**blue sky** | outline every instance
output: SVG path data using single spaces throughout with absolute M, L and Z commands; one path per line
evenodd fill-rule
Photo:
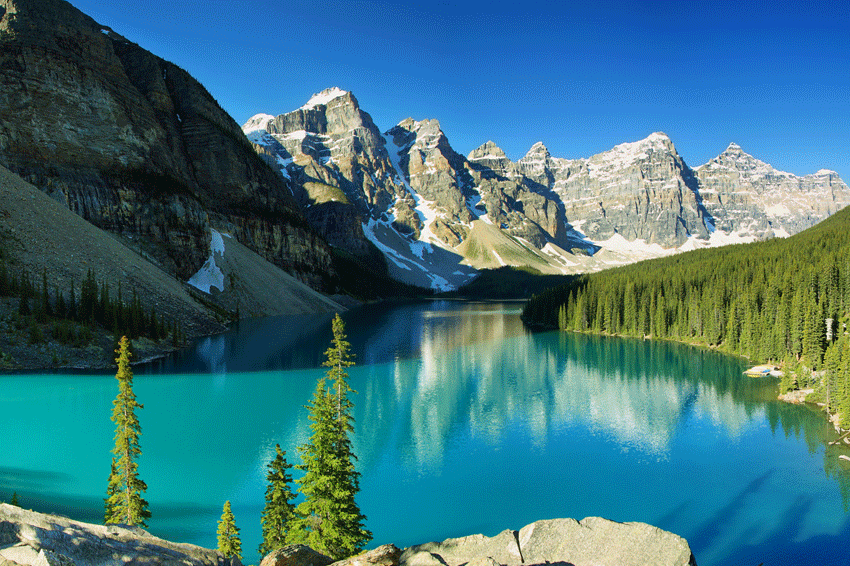
M 545 2 L 341 1 L 177 0 L 71 0 L 73 4 L 94 19 L 196 76 L 240 125 L 255 113 L 281 114 L 303 105 L 313 93 L 334 85 L 352 91 L 382 131 L 407 118 L 438 118 L 453 147 L 463 155 L 490 139 L 516 161 L 537 141 L 543 141 L 555 157 L 583 158 L 660 130 L 668 134 L 689 166 L 697 167 L 723 151 L 733 140 L 747 152 L 781 170 L 803 175 L 825 168 L 835 170 L 850 183 L 850 11 L 845 0 L 832 2 L 687 2 Z

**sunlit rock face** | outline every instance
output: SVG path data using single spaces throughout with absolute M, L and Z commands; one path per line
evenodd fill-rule
M 438 120 L 404 120 L 382 135 L 351 93 L 333 87 L 315 95 L 303 107 L 278 117 L 259 113 L 242 127 L 260 154 L 291 182 L 308 218 L 329 242 L 362 257 L 380 250 L 393 277 L 443 290 L 464 283 L 476 270 L 510 265 L 531 267 L 546 274 L 586 272 L 698 248 L 751 241 L 799 232 L 850 203 L 850 189 L 830 170 L 801 178 L 778 171 L 746 154 L 735 144 L 709 163 L 695 170 L 686 164 L 667 135 L 658 131 L 641 140 L 622 144 L 586 159 L 555 158 L 540 141 L 515 163 L 494 142 L 487 141 L 464 157 L 454 151 Z
M 746 153 L 736 143 L 731 143 L 723 153 L 695 170 L 705 207 L 714 220 L 716 228 L 725 232 L 736 232 L 747 233 L 759 238 L 794 234 L 807 228 L 833 214 L 850 203 L 850 193 L 847 186 L 834 171 L 822 170 L 810 175 L 800 176 L 778 170 Z
M 558 194 L 564 205 L 568 221 L 581 227 L 582 232 L 592 241 L 606 240 L 618 234 L 630 241 L 638 239 L 667 248 L 680 246 L 691 236 L 706 238 L 708 234 L 703 218 L 705 214 L 701 206 L 693 174 L 676 151 L 669 137 L 662 133 L 655 133 L 641 141 L 621 144 L 610 150 L 586 159 L 568 160 L 553 160 L 542 145 L 537 145 L 519 162 L 534 182 Z
M 329 242 L 364 258 L 376 248 L 384 255 L 390 272 L 399 279 L 437 289 L 451 289 L 469 280 L 476 268 L 505 266 L 504 254 L 490 252 L 500 244 L 489 238 L 477 238 L 472 251 L 462 245 L 469 240 L 476 222 L 485 223 L 521 250 L 513 264 L 526 264 L 530 259 L 545 271 L 558 271 L 540 250 L 549 242 L 566 242 L 564 217 L 555 200 L 523 187 L 516 178 L 513 165 L 491 141 L 466 157 L 454 152 L 438 121 L 406 119 L 382 135 L 351 93 L 333 87 L 315 95 L 302 108 L 276 117 L 259 113 L 243 125 L 243 130 L 260 154 L 286 178 L 292 180 L 295 195 L 310 220 Z M 498 157 L 491 160 L 490 150 Z

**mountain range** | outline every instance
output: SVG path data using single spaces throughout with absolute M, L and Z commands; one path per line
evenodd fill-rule
M 281 115 L 256 114 L 241 127 L 260 155 L 291 183 L 293 194 L 314 227 L 331 243 L 357 255 L 368 255 L 371 243 L 386 256 L 391 274 L 398 279 L 443 290 L 463 284 L 479 269 L 510 265 L 530 267 L 549 274 L 589 271 L 686 250 L 790 235 L 809 227 L 850 203 L 850 188 L 832 171 L 824 170 L 802 177 L 780 171 L 748 154 L 733 142 L 717 157 L 694 170 L 686 164 L 667 135 L 657 132 L 640 141 L 622 144 L 589 158 L 569 159 L 553 157 L 540 141 L 515 163 L 493 142 L 486 142 L 464 157 L 453 150 L 438 121 L 406 119 L 382 134 L 352 93 L 333 87 L 314 95 L 303 107 Z
M 665 134 L 657 133 L 588 158 L 566 159 L 551 156 L 543 143 L 535 144 L 521 160 L 511 161 L 497 145 L 489 141 L 465 156 L 455 152 L 437 120 L 407 119 L 382 133 L 352 93 L 334 87 L 312 96 L 303 107 L 277 116 L 258 114 L 240 128 L 202 85 L 186 72 L 91 19 L 63 0 L 0 0 L 0 177 L 9 192 L 21 197 L 0 202 L 0 243 L 12 266 L 46 274 L 64 287 L 92 269 L 97 279 L 138 291 L 146 303 L 166 303 L 145 291 L 153 281 L 168 277 L 192 292 L 179 298 L 202 322 L 186 328 L 208 329 L 216 322 L 209 301 L 241 316 L 338 309 L 347 278 L 379 278 L 388 273 L 400 281 L 439 290 L 454 288 L 471 280 L 480 269 L 513 264 L 546 273 L 589 271 L 693 248 L 794 234 L 850 203 L 850 188 L 830 170 L 801 177 L 775 170 L 734 145 L 706 164 L 691 170 Z M 39 250 L 37 242 L 53 242 L 49 234 L 22 237 L 16 218 L 29 217 L 48 227 L 61 214 L 63 230 L 78 231 L 68 213 L 84 219 L 91 228 L 68 259 L 57 260 L 68 250 Z M 86 258 L 87 249 L 111 249 L 120 245 L 122 263 L 107 262 L 115 253 Z M 33 206 L 32 190 L 43 192 L 60 207 Z M 351 261 L 366 268 L 350 271 Z

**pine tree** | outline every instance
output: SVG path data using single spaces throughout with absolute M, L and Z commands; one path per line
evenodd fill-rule
M 11 290 L 9 278 L 5 260 L 0 260 L 0 296 L 8 296 Z
M 111 471 L 108 479 L 107 494 L 106 498 L 104 499 L 105 523 L 109 523 L 114 514 L 112 507 L 112 501 L 116 494 L 120 494 L 121 488 L 121 478 L 117 471 L 115 458 L 113 456 L 111 464 Z
M 259 554 L 263 556 L 285 545 L 290 521 L 293 517 L 295 507 L 293 502 L 295 496 L 291 489 L 292 476 L 287 472 L 294 466 L 286 461 L 285 454 L 278 443 L 276 447 L 276 456 L 268 465 L 268 471 L 266 476 L 268 483 L 265 495 L 265 507 L 263 511 L 261 520 L 263 540 L 258 549 Z
M 130 343 L 126 336 L 120 340 L 117 359 L 118 369 L 116 377 L 119 383 L 119 393 L 113 404 L 112 420 L 116 425 L 114 455 L 114 465 L 108 482 L 105 519 L 105 523 L 117 523 L 146 526 L 146 520 L 151 516 L 147 502 L 141 497 L 147 486 L 138 476 L 138 458 L 141 454 L 139 440 L 141 429 L 134 410 L 143 408 L 142 404 L 138 403 L 132 389 L 133 374 L 130 365 Z
M 218 551 L 226 558 L 236 557 L 242 560 L 241 540 L 239 536 L 239 529 L 235 523 L 235 518 L 232 512 L 229 500 L 224 503 L 222 516 L 218 523 L 217 533 Z
M 343 320 L 337 315 L 334 320 L 332 345 L 326 352 L 327 360 L 322 364 L 329 368 L 327 374 L 318 380 L 312 403 L 308 405 L 312 434 L 308 443 L 299 448 L 303 463 L 296 468 L 305 472 L 296 482 L 305 498 L 297 507 L 289 538 L 291 543 L 302 543 L 337 560 L 355 554 L 372 538 L 371 533 L 364 528 L 365 517 L 355 502 L 355 496 L 359 490 L 359 475 L 354 466 L 354 455 L 349 434 L 353 431 L 352 403 L 348 397 L 349 392 L 353 392 L 347 383 L 347 368 L 354 364 L 349 353 L 350 344 L 346 341 Z
M 20 507 L 20 504 L 17 492 L 13 492 L 12 499 L 11 497 L 10 504 L 14 506 Z

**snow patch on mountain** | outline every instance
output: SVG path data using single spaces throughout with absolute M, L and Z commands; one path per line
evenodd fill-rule
M 320 105 L 325 105 L 332 100 L 345 95 L 349 93 L 337 87 L 333 87 L 324 90 L 319 93 L 314 94 L 306 104 L 300 108 L 304 110 L 308 110 Z
M 220 292 L 224 290 L 224 275 L 220 268 L 216 265 L 216 255 L 223 259 L 225 251 L 224 241 L 221 233 L 211 228 L 210 257 L 198 271 L 188 280 L 188 284 L 203 292 L 210 294 L 213 287 L 217 288 Z
M 247 135 L 247 134 L 255 132 L 261 132 L 265 134 L 268 128 L 269 123 L 274 120 L 274 116 L 267 114 L 260 113 L 255 115 L 248 120 L 242 127 L 243 132 Z

